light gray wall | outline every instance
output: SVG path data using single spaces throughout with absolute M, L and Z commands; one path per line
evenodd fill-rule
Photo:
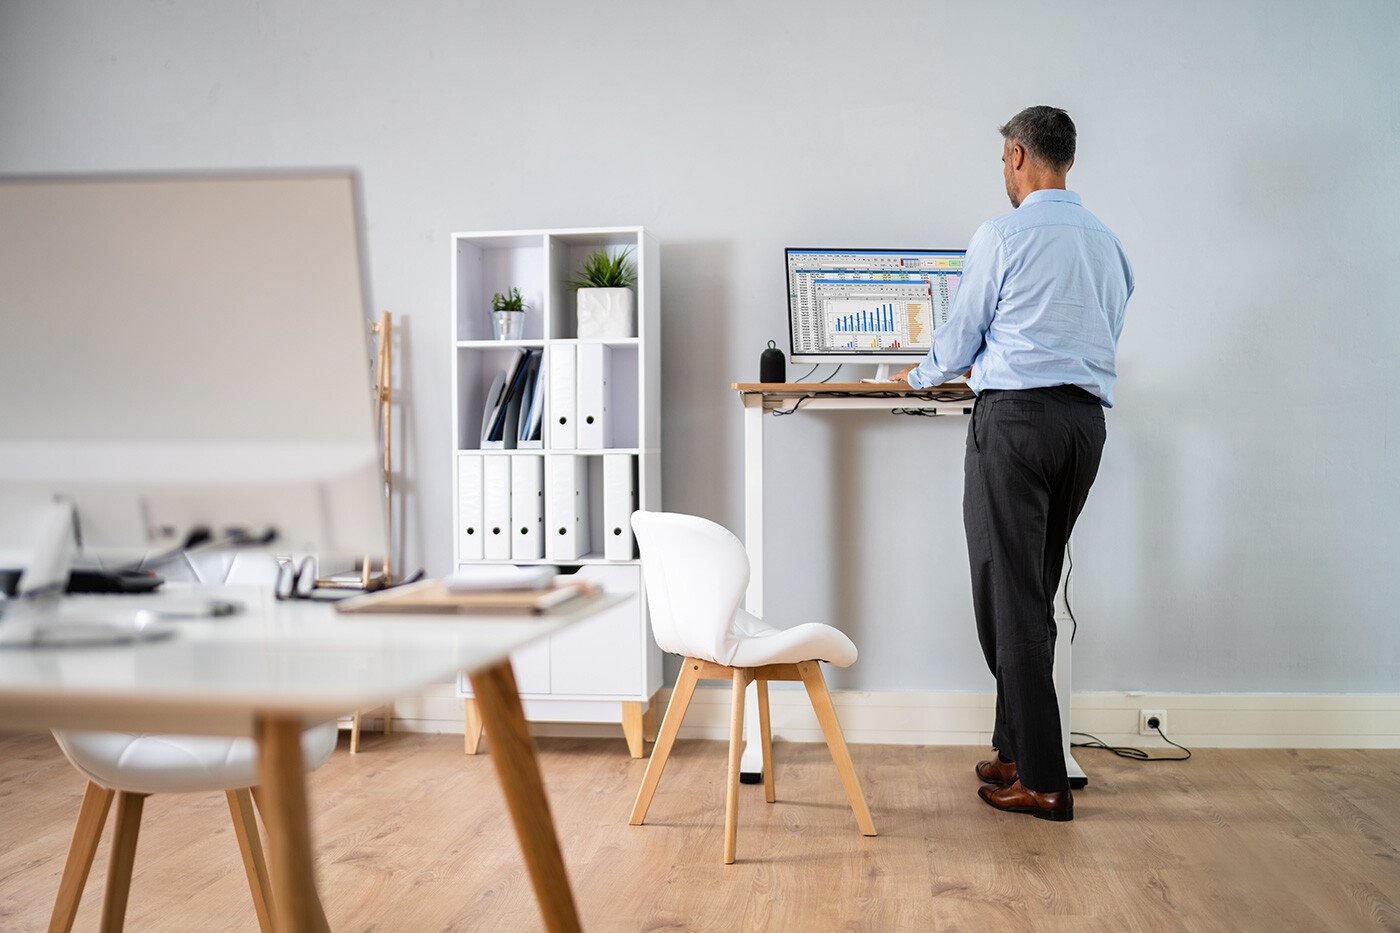
M 728 383 L 754 377 L 765 340 L 786 341 L 780 248 L 793 244 L 959 246 L 984 219 L 1005 210 L 996 126 L 1026 104 L 1063 105 L 1080 124 L 1080 155 L 1070 183 L 1125 242 L 1139 277 L 1119 355 L 1122 375 L 1101 475 L 1076 537 L 1077 688 L 1096 689 L 1395 692 L 1400 661 L 1398 310 L 1400 189 L 1400 5 L 1393 3 L 736 3 L 24 2 L 0 2 L 0 171 L 38 171 L 351 164 L 364 171 L 374 299 L 403 318 L 410 559 L 437 574 L 450 569 L 447 235 L 451 230 L 644 223 L 663 242 L 665 505 L 742 528 L 740 414 Z M 963 422 L 843 413 L 775 419 L 769 430 L 769 616 L 780 624 L 829 619 L 855 635 L 863 658 L 839 683 L 863 689 L 984 689 L 990 686 L 973 635 L 959 512 Z

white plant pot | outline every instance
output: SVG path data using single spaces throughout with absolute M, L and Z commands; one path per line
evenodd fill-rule
M 582 288 L 577 291 L 577 337 L 581 339 L 601 339 L 636 337 L 634 325 L 634 292 L 629 288 Z

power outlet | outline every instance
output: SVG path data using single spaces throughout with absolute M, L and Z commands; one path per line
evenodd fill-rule
M 1164 733 L 1168 731 L 1167 711 L 1163 710 L 1140 709 L 1139 714 L 1139 735 L 1157 735 L 1158 727 Z M 1150 719 L 1157 719 L 1157 728 L 1153 728 L 1149 723 Z

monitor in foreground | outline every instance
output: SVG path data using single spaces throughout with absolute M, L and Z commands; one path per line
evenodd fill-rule
M 53 586 L 56 528 L 83 548 L 165 551 L 204 531 L 220 542 L 274 537 L 278 550 L 343 554 L 383 552 L 385 531 L 377 448 L 372 421 L 366 297 L 356 177 L 347 171 L 322 173 L 0 178 L 0 395 L 6 410 L 0 421 L 0 566 L 26 566 L 25 590 Z

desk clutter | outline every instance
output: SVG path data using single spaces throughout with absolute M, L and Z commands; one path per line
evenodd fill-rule
M 454 589 L 447 580 L 429 580 L 342 600 L 334 605 L 340 613 L 439 614 L 446 615 L 479 614 L 489 615 L 512 614 L 540 614 L 563 606 L 575 600 L 598 595 L 602 592 L 600 587 L 588 580 L 570 580 L 541 587 L 482 589 Z

